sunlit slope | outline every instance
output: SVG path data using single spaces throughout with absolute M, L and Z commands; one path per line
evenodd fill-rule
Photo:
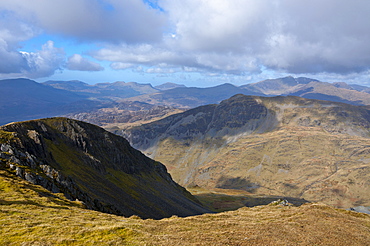
M 236 141 L 225 146 L 206 164 L 199 167 L 198 171 L 194 176 L 193 183 L 203 187 L 212 187 L 247 190 L 252 193 L 287 196 L 305 199 L 311 201 L 320 201 L 337 207 L 370 206 L 370 199 L 368 195 L 370 191 L 370 154 L 369 150 L 370 140 L 358 137 L 332 135 L 324 132 L 318 128 L 291 128 L 287 127 L 274 132 L 242 137 Z
M 284 206 L 262 206 L 251 208 L 242 208 L 236 211 L 216 214 L 208 214 L 183 218 L 175 217 L 159 220 L 143 220 L 134 216 L 129 218 L 83 209 L 80 202 L 72 202 L 64 198 L 62 194 L 54 194 L 39 186 L 31 184 L 21 179 L 11 172 L 0 169 L 0 245 L 7 245 L 285 245 L 289 243 L 296 245 L 366 245 L 370 240 L 370 215 L 336 209 L 322 204 L 308 204 L 300 207 Z
M 64 118 L 52 118 L 11 124 L 1 127 L 0 132 L 0 158 L 8 170 L 14 170 L 18 176 L 34 184 L 41 185 L 51 191 L 64 193 L 71 200 L 77 199 L 83 202 L 88 208 L 104 212 L 127 216 L 136 215 L 145 218 L 158 218 L 169 217 L 173 215 L 184 216 L 199 214 L 207 212 L 190 193 L 173 181 L 163 165 L 145 156 L 140 152 L 132 148 L 124 138 L 117 136 L 91 124 Z
M 280 97 L 268 98 L 237 95 L 216 105 L 207 105 L 155 122 L 135 128 L 125 134 L 135 146 L 151 157 L 165 164 L 174 179 L 182 185 L 213 188 L 242 189 L 256 194 L 277 195 L 301 198 L 313 201 L 320 201 L 339 207 L 346 207 L 363 205 L 370 206 L 369 192 L 370 164 L 369 140 L 370 118 L 369 110 L 365 107 L 293 97 Z

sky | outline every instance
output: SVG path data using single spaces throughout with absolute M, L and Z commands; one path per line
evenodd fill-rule
M 158 84 L 172 82 L 191 86 L 206 87 L 226 83 L 241 85 L 266 79 L 288 76 L 313 78 L 329 82 L 336 82 L 340 81 L 370 86 L 370 1 L 365 0 L 209 0 L 0 0 L 0 79 L 17 78 L 29 78 L 39 82 L 50 80 L 80 80 L 90 84 L 119 81 Z

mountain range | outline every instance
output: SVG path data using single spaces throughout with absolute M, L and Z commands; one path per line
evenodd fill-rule
M 270 79 L 255 83 L 239 86 L 235 86 L 231 84 L 226 84 L 205 88 L 189 87 L 172 83 L 167 83 L 154 87 L 149 84 L 141 84 L 134 82 L 128 82 L 100 83 L 92 85 L 79 81 L 48 81 L 41 83 L 26 79 L 0 80 L 0 92 L 2 96 L 0 100 L 0 125 L 15 121 L 19 121 L 47 117 L 68 115 L 73 118 L 79 118 L 72 115 L 86 113 L 98 114 L 102 109 L 110 111 L 119 103 L 137 102 L 146 103 L 156 106 L 166 106 L 174 108 L 188 109 L 203 105 L 218 103 L 236 94 L 263 96 L 293 95 L 311 99 L 316 99 L 347 103 L 357 105 L 370 105 L 370 89 L 364 86 L 341 83 L 327 83 L 307 78 L 299 78 L 287 77 L 277 79 Z
M 286 96 L 291 95 L 311 99 L 316 99 L 347 103 L 355 105 L 370 105 L 370 97 L 368 87 L 355 85 L 349 85 L 343 82 L 337 83 L 333 83 L 321 82 L 317 80 L 303 77 L 295 78 L 290 76 L 285 78 L 271 79 L 240 86 L 235 86 L 231 84 L 223 84 L 218 86 L 206 88 L 184 88 L 182 87 L 150 94 L 141 95 L 124 100 L 131 100 L 183 108 L 192 108 L 203 105 L 217 103 L 236 94 L 241 94 L 259 96 L 277 96 L 281 95 Z
M 310 201 L 320 201 L 337 207 L 348 208 L 354 206 L 370 206 L 369 192 L 370 168 L 368 164 L 370 159 L 370 109 L 366 106 L 358 106 L 341 103 L 307 99 L 292 96 L 267 97 L 247 96 L 240 94 L 216 104 L 201 106 L 154 122 L 131 128 L 121 132 L 133 146 L 152 158 L 165 164 L 175 181 L 187 187 L 238 189 L 261 195 L 276 195 L 300 198 Z

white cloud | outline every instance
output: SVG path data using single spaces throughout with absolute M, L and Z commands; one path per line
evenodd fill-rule
M 91 61 L 86 58 L 85 58 L 78 54 L 71 55 L 68 59 L 66 66 L 66 68 L 70 70 L 85 71 L 101 71 L 105 69 L 99 64 Z
M 0 23 L 0 73 L 8 74 L 13 73 L 19 73 L 28 67 L 27 61 L 18 50 L 20 47 L 19 43 L 33 37 L 38 32 L 29 25 L 14 17 L 6 12 L 0 13 L 1 14 Z
M 307 2 L 288 0 L 235 0 L 231 1 L 213 0 L 160 0 L 159 4 L 168 14 L 168 19 L 172 26 L 171 31 L 164 35 L 161 43 L 156 43 L 136 45 L 123 45 L 108 46 L 94 54 L 97 59 L 134 64 L 144 64 L 152 66 L 159 63 L 163 63 L 205 71 L 236 74 L 260 73 L 262 67 L 283 72 L 300 74 L 305 73 L 315 74 L 324 72 L 342 74 L 365 71 L 370 68 L 370 21 L 370 2 L 358 0 L 354 1 L 334 0 L 321 1 L 315 0 Z
M 160 66 L 158 67 L 153 67 L 146 69 L 145 73 L 152 73 L 165 74 L 169 74 L 177 72 L 175 68 L 172 68 L 164 66 Z
M 142 42 L 150 42 L 160 40 L 162 35 L 162 27 L 165 20 L 162 14 L 157 10 L 149 8 L 145 3 L 139 0 L 52 0 L 34 0 L 30 1 L 18 0 L 1 0 L 0 9 L 4 9 L 12 11 L 20 18 L 25 19 L 49 33 L 55 33 L 85 41 L 104 41 L 116 43 L 123 42 L 131 43 Z
M 114 62 L 112 63 L 111 63 L 110 67 L 115 70 L 123 70 L 134 67 L 135 66 L 134 64 L 119 62 Z
M 65 54 L 62 48 L 58 48 L 54 47 L 54 43 L 51 41 L 49 41 L 43 45 L 41 50 L 36 52 L 21 52 L 22 56 L 26 59 L 28 67 L 21 72 L 29 78 L 35 78 L 46 77 L 52 75 L 56 70 L 60 69 L 64 61 Z
M 23 52 L 18 50 L 21 49 L 20 42 L 24 41 L 38 34 L 40 31 L 26 23 L 16 19 L 12 16 L 5 13 L 0 20 L 0 71 L 1 77 L 23 77 L 36 78 L 50 76 L 58 69 L 59 69 L 64 61 L 64 53 L 63 49 L 54 47 L 54 43 L 50 41 L 43 45 L 41 49 L 35 52 Z
M 152 73 L 194 72 L 206 74 L 225 74 L 240 75 L 257 74 L 266 69 L 283 73 L 308 74 L 333 74 L 342 75 L 369 74 L 370 64 L 370 1 L 358 0 L 349 1 L 345 0 L 306 1 L 284 0 L 166 0 L 150 1 L 159 8 L 152 8 L 142 0 L 35 0 L 31 1 L 17 0 L 1 0 L 0 9 L 16 20 L 15 28 L 0 27 L 0 55 L 8 59 L 9 63 L 0 62 L 0 72 L 9 72 L 16 73 L 22 70 L 29 70 L 29 60 L 33 57 L 20 54 L 17 50 L 20 42 L 28 39 L 41 30 L 45 32 L 88 42 L 99 42 L 101 49 L 90 53 L 95 59 L 112 62 L 110 67 L 117 70 L 130 69 L 134 71 Z M 75 66 L 85 64 L 83 70 L 98 69 L 97 64 L 76 56 L 80 61 L 69 60 L 69 68 L 73 61 Z
M 40 50 L 33 52 L 20 51 L 22 47 L 20 44 L 25 41 L 36 36 L 41 32 L 40 29 L 21 19 L 16 18 L 13 13 L 6 11 L 0 11 L 0 71 L 1 77 L 23 77 L 36 78 L 50 76 L 58 69 L 60 69 L 64 61 L 64 53 L 63 49 L 54 47 L 54 43 L 51 41 L 46 42 L 41 48 Z M 0 10 L 2 10 L 3 1 L 0 4 Z

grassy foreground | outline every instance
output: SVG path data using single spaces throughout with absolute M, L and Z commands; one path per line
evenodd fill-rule
M 183 218 L 175 217 L 159 220 L 142 220 L 135 216 L 127 218 L 84 209 L 82 203 L 69 201 L 59 194 L 52 194 L 39 186 L 33 185 L 16 177 L 13 173 L 0 169 L 0 245 L 369 245 L 370 239 L 370 215 L 336 209 L 322 204 L 307 204 L 300 207 L 267 205 L 250 208 L 241 208 L 234 211 Z

